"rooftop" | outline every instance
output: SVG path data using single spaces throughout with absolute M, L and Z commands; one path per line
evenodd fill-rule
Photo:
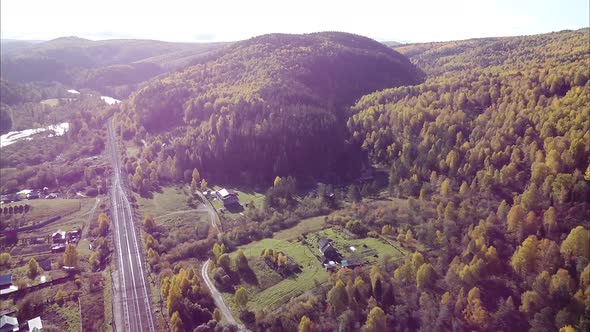
M 18 325 L 18 318 L 5 315 L 1 317 L 0 318 L 0 330 L 5 331 L 17 331 L 19 330 Z M 9 325 L 14 327 L 12 330 L 8 329 Z
M 42 331 L 43 327 L 42 324 L 41 317 L 37 317 L 30 320 L 28 320 L 28 324 L 29 330 L 31 332 L 38 332 Z
M 11 274 L 7 274 L 5 275 L 0 275 L 0 285 L 4 286 L 7 285 L 11 285 L 12 283 L 12 276 Z
M 54 236 L 59 235 L 62 237 L 65 237 L 66 233 L 65 231 L 59 230 L 52 234 L 52 237 L 56 237 Z

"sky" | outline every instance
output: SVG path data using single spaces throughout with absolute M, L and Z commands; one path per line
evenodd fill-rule
M 577 29 L 590 26 L 590 0 L 363 0 L 350 1 L 346 0 L 283 0 L 213 0 L 209 1 L 171 0 L 162 1 L 110 0 L 93 1 L 81 0 L 1 0 L 0 5 L 0 34 L 2 39 L 47 40 L 65 36 L 76 36 L 95 40 L 100 39 L 133 38 L 191 42 L 231 41 L 240 40 L 267 33 L 305 33 L 321 31 L 341 31 L 359 34 L 381 41 L 420 42 L 458 40 L 471 38 L 538 34 L 567 29 Z

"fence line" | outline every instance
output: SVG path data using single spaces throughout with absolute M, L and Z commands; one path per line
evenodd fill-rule
M 30 292 L 49 287 L 69 281 L 74 279 L 75 275 L 74 274 L 52 280 L 47 282 L 24 288 L 16 290 L 16 291 L 4 294 L 0 294 L 0 300 L 4 300 L 16 296 L 21 297 L 25 295 Z

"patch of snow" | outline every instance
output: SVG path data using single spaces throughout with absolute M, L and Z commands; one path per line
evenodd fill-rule
M 47 280 L 46 276 L 41 276 L 40 278 L 40 282 L 43 283 L 45 283 Z
M 69 93 L 76 94 L 80 94 L 80 92 L 76 90 L 72 89 L 66 91 Z
M 356 248 L 353 246 L 348 247 L 351 249 L 349 250 L 353 252 L 356 251 Z
M 16 193 L 18 195 L 26 195 L 32 192 L 32 190 L 30 189 L 24 189 Z
M 121 102 L 120 100 L 107 96 L 101 96 L 100 98 L 106 103 L 110 105 L 116 104 Z
M 13 131 L 6 134 L 0 136 L 0 147 L 4 147 L 12 144 L 18 141 L 23 139 L 30 140 L 33 138 L 29 136 L 50 130 L 54 132 L 54 134 L 50 134 L 49 138 L 50 137 L 63 135 L 69 128 L 69 122 L 65 122 L 56 125 L 52 125 L 42 128 L 31 129 L 27 129 L 22 131 Z

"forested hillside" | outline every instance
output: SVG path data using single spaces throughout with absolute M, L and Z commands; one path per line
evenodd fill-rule
M 137 191 L 149 191 L 160 182 L 183 180 L 195 167 L 208 179 L 247 183 L 268 182 L 277 175 L 340 177 L 357 171 L 361 160 L 359 153 L 346 142 L 346 128 L 347 110 L 361 95 L 388 87 L 416 84 L 422 81 L 423 74 L 403 56 L 379 43 L 364 37 L 342 33 L 317 33 L 306 35 L 266 35 L 235 43 L 209 60 L 154 81 L 133 95 L 118 119 L 119 129 L 125 139 L 147 139 L 148 145 L 143 150 L 140 162 L 129 160 L 127 167 L 134 179 L 133 184 Z M 141 174 L 150 174 L 149 183 L 143 182 Z
M 377 271 L 371 271 L 371 280 L 380 277 L 379 288 L 391 289 L 391 298 L 374 297 L 383 311 L 373 309 L 366 323 L 384 322 L 401 330 L 511 330 L 554 331 L 569 325 L 582 332 L 590 329 L 590 233 L 589 229 L 590 133 L 589 29 L 534 36 L 484 39 L 399 46 L 395 49 L 406 55 L 429 75 L 421 85 L 388 89 L 365 96 L 353 108 L 354 114 L 348 121 L 349 132 L 354 142 L 367 152 L 371 161 L 390 166 L 390 194 L 400 197 L 416 197 L 412 201 L 418 212 L 415 220 L 403 225 L 410 239 L 417 233 L 418 240 L 432 248 L 429 252 L 416 253 L 404 263 L 386 263 Z M 401 225 L 399 220 L 384 218 L 384 212 L 353 212 L 370 227 L 388 233 Z M 352 314 L 345 311 L 348 320 L 359 316 L 350 303 L 360 301 L 353 288 L 353 299 L 347 298 Z
M 64 37 L 49 41 L 32 43 L 14 41 L 2 42 L 1 74 L 3 80 L 17 83 L 50 82 L 55 81 L 78 88 L 89 88 L 120 98 L 125 98 L 136 88 L 137 84 L 158 75 L 187 65 L 210 52 L 223 47 L 222 43 L 201 44 L 197 43 L 175 43 L 147 40 L 113 40 L 95 41 L 74 37 Z

